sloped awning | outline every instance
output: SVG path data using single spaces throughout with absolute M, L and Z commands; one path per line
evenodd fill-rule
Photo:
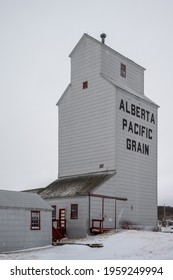
M 67 177 L 57 179 L 45 188 L 41 189 L 37 193 L 44 199 L 56 198 L 61 197 L 72 197 L 80 195 L 87 195 L 89 194 L 95 189 L 115 175 L 115 171 L 110 171 L 108 172 L 94 173 L 82 175 Z

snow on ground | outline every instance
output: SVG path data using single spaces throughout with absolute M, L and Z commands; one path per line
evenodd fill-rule
M 14 260 L 82 260 L 113 260 L 117 259 L 134 260 L 142 260 L 140 259 L 149 260 L 173 260 L 173 233 L 154 232 L 140 231 L 128 230 L 126 231 L 121 231 L 117 232 L 113 231 L 106 234 L 91 236 L 87 238 L 78 240 L 73 240 L 74 244 L 70 244 L 59 246 L 54 246 L 37 250 L 23 251 L 23 252 L 4 254 L 0 254 L 0 260 L 7 260 L 9 259 Z M 92 248 L 85 245 L 79 245 L 76 243 L 85 243 L 83 244 L 92 243 L 102 243 L 104 247 L 100 248 Z M 70 240 L 65 240 L 68 242 Z

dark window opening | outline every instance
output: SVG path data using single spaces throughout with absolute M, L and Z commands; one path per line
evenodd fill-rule
M 126 78 L 126 64 L 125 66 L 122 62 L 121 65 L 120 73 L 123 78 Z
M 40 211 L 31 211 L 31 230 L 40 230 Z
M 83 82 L 83 89 L 89 88 L 88 87 L 88 81 L 84 81 L 86 82 Z
M 71 204 L 71 219 L 78 219 L 78 204 Z
M 52 219 L 56 219 L 56 205 L 52 205 L 51 207 L 53 208 L 52 215 Z

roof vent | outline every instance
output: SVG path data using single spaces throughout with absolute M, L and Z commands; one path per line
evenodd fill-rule
M 104 33 L 103 32 L 100 36 L 102 40 L 102 43 L 105 44 L 105 42 L 106 34 Z

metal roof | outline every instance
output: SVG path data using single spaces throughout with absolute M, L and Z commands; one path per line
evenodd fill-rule
M 126 60 L 127 60 L 133 63 L 137 66 L 144 70 L 146 70 L 146 69 L 137 63 L 127 57 L 126 57 L 120 53 L 108 46 L 109 45 L 104 44 L 100 41 L 89 35 L 85 33 L 84 33 L 80 40 L 78 42 L 73 49 L 70 54 L 69 57 L 72 57 L 73 53 L 74 54 L 78 47 L 84 39 L 85 38 L 87 38 L 98 44 L 103 48 L 112 52 L 115 54 L 120 56 Z
M 52 210 L 52 209 L 49 204 L 45 201 L 38 195 L 34 193 L 31 193 L 14 191 L 0 190 L 0 209 L 1 207 L 20 208 L 39 209 Z
M 124 86 L 119 83 L 120 82 L 115 81 L 109 77 L 103 74 L 101 74 L 101 78 L 102 77 L 114 86 L 120 88 L 125 91 L 136 97 L 144 100 L 152 104 L 157 107 L 159 107 L 158 105 L 146 96 L 143 94 L 141 94 L 133 90 L 129 89 L 129 88 Z
M 56 198 L 61 197 L 71 197 L 81 195 L 87 195 L 106 181 L 110 178 L 115 174 L 115 171 L 111 171 L 109 172 L 94 173 L 83 175 L 74 176 L 68 177 L 60 178 L 56 180 L 49 185 L 37 193 L 44 199 Z

